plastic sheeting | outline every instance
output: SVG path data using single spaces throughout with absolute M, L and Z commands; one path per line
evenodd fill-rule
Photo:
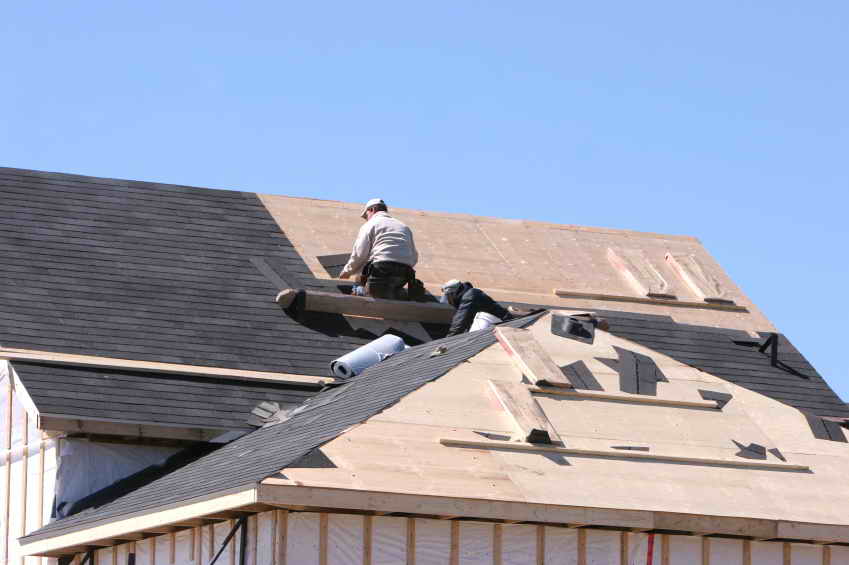
M 822 565 L 822 550 L 821 546 L 806 544 L 791 544 L 791 561 L 792 565 Z
M 502 528 L 502 565 L 524 565 L 537 562 L 537 527 L 529 525 L 504 525 Z
M 465 522 L 460 522 L 459 533 L 459 565 L 490 565 L 493 561 L 492 551 L 494 530 L 492 524 L 487 523 Z
M 831 553 L 831 565 L 849 565 L 849 547 L 832 546 L 830 547 Z
M 392 517 L 374 517 L 373 521 L 372 544 L 372 565 L 393 565 L 399 563 L 406 563 L 406 545 L 407 523 L 406 518 Z
M 448 520 L 416 519 L 416 545 L 415 549 L 416 565 L 444 565 L 450 561 L 450 547 L 451 537 L 450 530 L 451 524 Z
M 779 542 L 757 542 L 753 541 L 751 544 L 751 565 L 773 565 L 783 563 L 783 543 Z
M 608 565 L 613 563 L 617 563 L 620 559 L 620 542 L 621 536 L 619 532 L 612 531 L 585 529 L 586 537 L 586 559 L 587 565 Z M 658 539 L 660 536 L 656 536 L 656 547 Z
M 355 515 L 330 514 L 328 521 L 328 565 L 359 565 L 363 558 L 363 545 L 364 517 Z
M 77 501 L 149 466 L 161 463 L 181 449 L 172 447 L 129 445 L 90 442 L 85 440 L 66 439 L 61 442 L 61 453 L 56 481 L 56 517 L 64 517 L 69 508 Z
M 8 435 L 9 431 L 7 425 L 9 413 L 9 400 L 10 396 L 9 381 L 6 377 L 0 380 L 0 448 L 4 449 L 8 449 Z M 2 472 L 0 472 L 0 512 L 5 513 L 7 498 L 6 485 L 8 482 L 9 467 L 6 463 L 6 457 L 4 454 L 0 459 L 2 463 Z M 4 559 L 6 554 L 7 524 L 0 522 L 0 562 Z M 0 368 L 7 367 L 7 362 L 0 362 Z
M 649 544 L 649 535 L 641 533 L 628 533 L 628 556 L 627 565 L 662 565 L 662 535 L 655 535 L 654 539 L 651 564 L 647 564 L 647 559 Z
M 287 556 L 287 563 L 302 565 L 319 565 L 319 514 L 313 513 L 290 513 L 288 517 Z
M 274 535 L 276 535 L 275 520 L 275 512 L 266 512 L 258 514 L 256 546 L 256 565 L 271 565 L 274 559 L 273 552 L 275 545 Z
M 701 564 L 702 548 L 702 538 L 693 536 L 679 536 L 669 535 L 669 563 L 675 565 Z
M 551 527 L 545 527 L 545 564 L 570 565 L 578 565 L 577 555 L 578 539 L 578 534 L 576 529 L 572 529 Z

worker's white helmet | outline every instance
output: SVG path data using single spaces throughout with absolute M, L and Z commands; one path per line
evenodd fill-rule
M 442 303 L 449 303 L 448 295 L 457 291 L 462 283 L 459 279 L 452 279 L 443 284 L 441 288 L 443 294 L 439 301 Z
M 366 219 L 366 214 L 369 208 L 377 205 L 381 205 L 386 206 L 384 200 L 379 198 L 371 198 L 365 205 L 361 213 L 361 218 Z

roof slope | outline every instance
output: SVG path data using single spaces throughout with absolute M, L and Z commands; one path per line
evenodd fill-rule
M 262 401 L 274 401 L 281 405 L 300 404 L 315 393 L 316 387 L 261 381 L 232 380 L 217 378 L 139 371 L 63 366 L 16 361 L 12 365 L 39 412 L 43 415 L 137 423 L 213 429 L 252 429 L 246 422 L 252 409 Z
M 94 508 L 50 524 L 23 539 L 37 539 L 81 529 L 93 524 L 135 512 L 142 511 L 258 482 L 301 458 L 314 448 L 334 438 L 353 425 L 360 423 L 390 406 L 425 384 L 442 376 L 458 364 L 496 342 L 492 330 L 454 336 L 412 348 L 374 366 L 342 385 L 330 388 L 314 397 L 285 422 L 259 429 L 180 469 L 100 508 Z M 537 318 L 533 317 L 509 322 L 511 326 L 523 327 Z M 440 344 L 447 349 L 443 354 L 431 356 Z
M 3 264 L 0 283 L 0 345 L 6 347 L 217 367 L 317 375 L 326 374 L 328 362 L 367 340 L 356 336 L 341 316 L 326 316 L 306 325 L 293 322 L 272 301 L 282 282 L 310 288 L 312 275 L 255 194 L 248 193 L 0 168 L 0 254 Z
M 849 409 L 800 352 L 782 334 L 779 341 L 779 360 L 797 373 L 771 365 L 769 353 L 760 353 L 757 347 L 742 345 L 734 342 L 758 341 L 744 332 L 719 328 L 679 323 L 667 316 L 653 316 L 610 311 L 598 312 L 610 320 L 610 333 L 638 343 L 701 370 L 804 411 L 823 416 L 849 418 Z M 762 334 L 761 343 L 766 339 L 766 334 Z

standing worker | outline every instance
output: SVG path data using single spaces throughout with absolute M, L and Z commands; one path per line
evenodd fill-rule
M 507 321 L 513 319 L 514 315 L 481 290 L 473 287 L 471 283 L 453 279 L 442 286 L 443 296 L 441 301 L 447 303 L 456 308 L 447 336 L 452 336 L 469 331 L 477 314 L 483 312 L 495 317 L 501 321 Z
M 366 223 L 360 228 L 349 259 L 339 276 L 343 279 L 347 279 L 356 274 L 361 274 L 361 282 L 367 295 L 376 298 L 403 299 L 407 298 L 403 289 L 404 285 L 415 282 L 415 272 L 412 268 L 417 264 L 418 256 L 410 228 L 388 214 L 388 209 L 383 199 L 373 198 L 366 203 L 361 214 Z

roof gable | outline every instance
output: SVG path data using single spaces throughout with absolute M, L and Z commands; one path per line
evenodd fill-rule
M 316 447 L 380 412 L 423 385 L 442 376 L 458 364 L 495 342 L 491 329 L 435 341 L 402 352 L 368 369 L 349 382 L 329 388 L 312 398 L 283 423 L 261 428 L 187 465 L 176 472 L 156 480 L 100 508 L 93 508 L 46 526 L 24 539 L 37 539 L 85 528 L 91 525 L 136 512 L 143 512 L 167 505 L 258 482 L 297 461 Z M 530 323 L 532 319 L 519 319 L 510 325 L 521 326 Z M 433 355 L 438 348 L 443 352 Z

